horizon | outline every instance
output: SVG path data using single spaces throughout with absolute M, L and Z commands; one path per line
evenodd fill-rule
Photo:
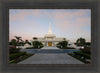
M 91 42 L 91 10 L 89 9 L 10 9 L 9 12 L 9 27 L 10 29 L 9 42 L 12 38 L 13 40 L 15 35 L 16 36 L 22 37 L 23 40 L 30 40 L 28 41 L 32 40 L 33 37 L 44 37 L 45 33 L 46 35 L 49 29 L 49 22 L 51 22 L 51 27 L 52 33 L 56 35 L 56 37 L 64 37 L 68 40 L 70 40 L 70 42 L 76 42 L 77 39 L 81 37 L 86 39 L 87 42 Z

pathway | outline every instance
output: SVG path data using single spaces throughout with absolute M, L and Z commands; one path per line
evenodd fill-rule
M 18 63 L 19 64 L 84 64 L 84 63 L 72 57 L 67 54 L 58 54 L 54 53 L 56 54 L 36 54 L 30 57 L 23 61 Z

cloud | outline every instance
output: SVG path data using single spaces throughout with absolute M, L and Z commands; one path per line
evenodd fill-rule
M 21 20 L 19 21 L 23 20 L 28 16 L 32 16 L 33 15 L 37 17 L 41 17 L 41 11 L 39 10 L 35 10 L 37 9 L 33 10 L 28 9 L 30 10 L 23 10 L 25 9 L 19 10 L 17 10 L 13 9 L 15 10 L 11 9 L 9 18 L 11 22 L 12 21 Z M 12 10 L 13 14 L 11 12 Z M 19 12 L 14 12 L 17 11 Z
M 88 29 L 91 29 L 91 17 L 87 16 L 87 12 L 84 10 L 82 11 L 69 12 L 61 13 L 62 12 L 57 12 L 53 15 L 54 17 L 54 24 L 56 25 L 56 29 L 57 27 L 62 33 L 67 35 L 69 38 L 73 36 L 74 37 L 78 37 L 76 38 L 81 37 L 85 37 L 88 41 L 90 37 L 91 38 L 90 34 L 91 36 L 91 31 Z M 87 29 L 89 30 L 86 30 Z
M 39 21 L 43 19 L 44 17 L 45 19 L 43 20 L 47 20 L 48 19 L 53 22 L 54 25 L 55 23 L 56 28 L 58 28 L 62 33 L 66 34 L 70 32 L 71 35 L 73 36 L 77 36 L 81 35 L 86 37 L 91 34 L 89 34 L 90 31 L 88 30 L 82 29 L 86 27 L 90 29 L 91 27 L 90 28 L 91 24 L 91 17 L 88 15 L 91 15 L 89 10 L 85 9 L 81 10 L 83 9 L 74 10 L 76 9 L 70 10 L 71 9 L 67 10 L 68 9 L 64 10 L 58 10 L 60 9 L 56 10 L 51 10 L 47 11 L 49 10 L 45 11 L 47 10 L 33 9 L 34 10 L 30 9 L 28 10 L 20 10 L 17 12 L 14 11 L 12 15 L 12 13 L 10 13 L 10 19 L 11 23 L 13 21 L 21 21 L 21 23 L 17 25 L 20 25 L 20 27 L 27 28 L 29 28 L 36 27 L 36 28 L 40 26 L 41 28 L 40 24 L 41 26 L 41 23 L 34 20 L 26 20 L 27 17 L 32 16 L 34 18 L 36 18 L 41 19 Z M 23 22 L 24 20 L 24 24 Z M 36 36 L 35 34 L 34 36 Z
M 59 28 L 64 31 L 66 30 L 66 32 L 69 32 L 67 30 L 75 30 L 73 32 L 77 31 L 81 31 L 82 29 L 81 28 L 85 26 L 90 26 L 91 22 L 91 18 L 89 17 L 84 17 L 85 14 L 86 16 L 86 11 L 84 10 L 85 11 L 80 10 L 78 11 L 71 13 L 73 12 L 60 13 L 62 12 L 56 12 L 55 15 L 54 21 L 56 26 Z
M 23 11 L 15 12 L 13 14 L 10 14 L 9 19 L 10 19 L 10 21 L 15 21 L 15 20 L 24 20 L 25 18 L 29 13 L 28 11 L 24 11 L 22 10 Z M 10 12 L 10 13 L 12 13 Z

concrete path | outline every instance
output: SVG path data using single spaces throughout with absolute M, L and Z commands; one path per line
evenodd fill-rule
M 84 63 L 72 57 L 67 54 L 36 54 L 32 56 L 23 61 L 18 63 L 19 64 L 84 64 Z
M 51 46 L 47 47 L 47 46 L 40 49 L 60 49 L 56 47 L 49 47 Z

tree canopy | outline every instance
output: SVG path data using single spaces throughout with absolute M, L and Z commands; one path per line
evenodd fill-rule
M 80 46 L 84 46 L 86 44 L 86 40 L 85 39 L 80 37 L 80 38 L 77 39 L 76 44 L 76 45 Z
M 43 44 L 41 42 L 37 41 L 33 41 L 32 44 L 33 42 L 33 47 L 36 48 L 42 48 L 43 46 Z
M 58 43 L 57 46 L 59 48 L 67 48 L 68 42 L 69 41 L 62 41 Z
M 12 39 L 10 43 L 10 45 L 12 45 L 16 46 L 17 44 L 17 43 L 16 39 Z

